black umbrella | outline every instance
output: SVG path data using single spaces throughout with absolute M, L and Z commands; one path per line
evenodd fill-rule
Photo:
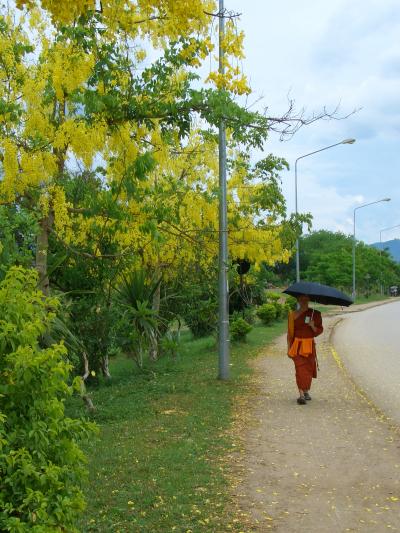
M 291 285 L 285 290 L 283 292 L 292 296 L 297 297 L 300 295 L 308 295 L 311 301 L 322 304 L 329 305 L 349 306 L 354 303 L 352 299 L 342 292 L 332 287 L 312 282 L 304 282 L 300 281 Z

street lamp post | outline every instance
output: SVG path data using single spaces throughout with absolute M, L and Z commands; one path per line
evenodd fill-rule
M 386 202 L 392 200 L 389 198 L 385 198 L 375 201 L 356 207 L 353 211 L 353 248 L 352 252 L 353 274 L 352 278 L 353 278 L 352 298 L 355 300 L 356 294 L 356 273 L 355 269 L 356 259 L 355 255 L 356 245 L 355 231 L 356 215 L 356 211 L 359 209 L 375 204 L 382 202 Z
M 350 138 L 334 144 L 301 156 L 296 159 L 295 164 L 295 210 L 296 216 L 298 213 L 297 188 L 297 169 L 298 161 L 304 158 L 326 150 L 337 146 L 343 144 L 354 144 L 356 139 Z M 299 282 L 300 280 L 300 268 L 299 245 L 299 238 L 296 241 L 296 281 Z
M 380 248 L 379 246 L 380 254 L 380 274 L 381 282 L 380 287 L 381 291 L 381 295 L 383 295 L 383 289 L 382 270 L 382 233 L 386 231 L 387 231 L 400 227 L 400 223 L 399 225 L 392 226 L 388 228 L 384 228 L 380 230 Z
M 226 133 L 225 120 L 222 118 L 219 125 L 219 316 L 218 320 L 219 366 L 218 378 L 226 381 L 229 377 L 229 323 L 228 300 L 228 239 L 227 216 L 227 191 L 226 168 Z M 224 50 L 225 26 L 225 19 L 224 0 L 219 0 L 219 72 L 223 77 L 225 73 Z

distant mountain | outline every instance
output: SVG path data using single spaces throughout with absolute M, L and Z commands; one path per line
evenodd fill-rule
M 400 239 L 393 239 L 395 240 L 385 241 L 387 242 L 382 242 L 382 248 L 380 243 L 374 243 L 370 246 L 373 246 L 379 250 L 379 249 L 388 249 L 388 250 L 395 261 L 400 262 Z

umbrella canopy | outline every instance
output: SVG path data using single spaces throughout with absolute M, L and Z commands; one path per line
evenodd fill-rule
M 291 285 L 285 290 L 283 292 L 292 296 L 296 297 L 300 295 L 308 295 L 311 301 L 326 305 L 333 305 L 348 306 L 354 303 L 352 299 L 342 292 L 332 287 L 312 282 L 304 282 L 300 281 Z

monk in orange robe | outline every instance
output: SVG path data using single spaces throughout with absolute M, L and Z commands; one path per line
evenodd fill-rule
M 314 338 L 323 332 L 321 312 L 309 308 L 309 296 L 305 295 L 300 295 L 297 299 L 300 307 L 295 311 L 290 312 L 288 318 L 288 332 L 287 336 L 288 350 L 288 356 L 293 359 L 296 375 L 296 381 L 299 392 L 298 404 L 305 405 L 307 400 L 311 400 L 309 393 L 311 387 L 312 379 L 317 377 L 317 365 L 316 352 Z

